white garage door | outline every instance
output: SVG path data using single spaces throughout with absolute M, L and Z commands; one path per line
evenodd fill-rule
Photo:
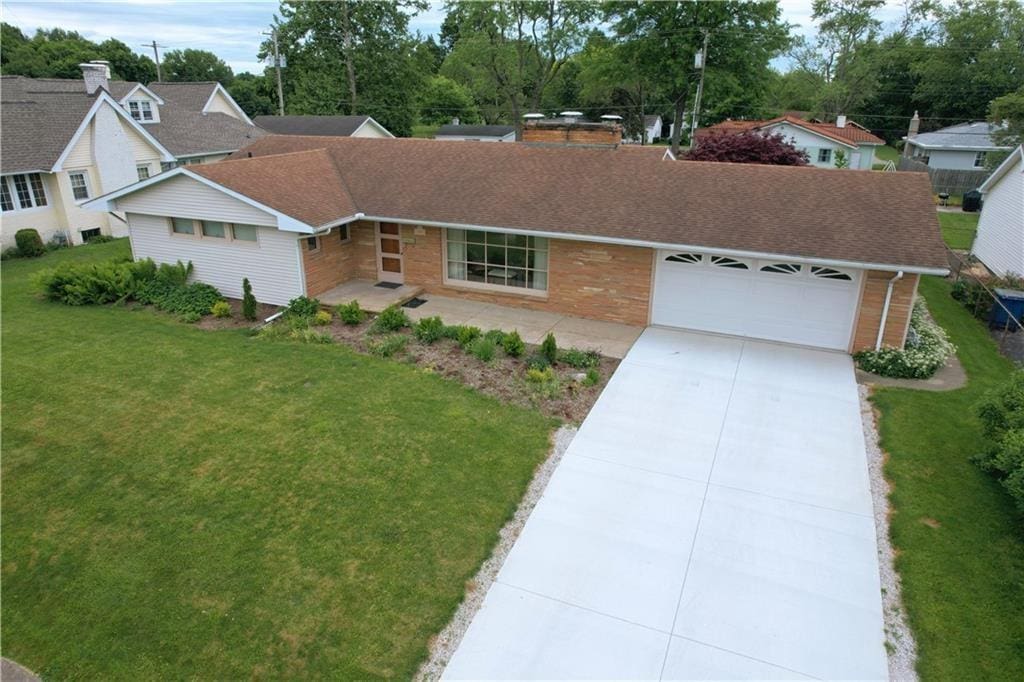
M 860 282 L 860 271 L 769 260 L 743 259 L 696 253 L 658 251 L 651 324 L 692 329 L 842 350 L 848 349 L 858 299 Z

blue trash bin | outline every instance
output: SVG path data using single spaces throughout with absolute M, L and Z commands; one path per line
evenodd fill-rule
M 1024 291 L 997 288 L 993 291 L 1001 304 L 993 303 L 989 318 L 989 323 L 992 328 L 1006 328 L 1010 314 L 1019 323 L 1024 322 Z M 1009 331 L 1016 331 L 1020 326 L 1009 322 Z

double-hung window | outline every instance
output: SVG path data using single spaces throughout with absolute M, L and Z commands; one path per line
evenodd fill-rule
M 137 121 L 152 121 L 153 119 L 152 107 L 150 102 L 145 100 L 134 100 L 129 102 L 129 112 L 132 118 Z
M 548 263 L 549 243 L 546 238 L 512 234 L 455 229 L 447 229 L 446 234 L 446 279 L 476 285 L 504 287 L 536 291 L 546 291 L 548 287 Z
M 22 209 L 27 209 L 47 206 L 48 203 L 41 176 L 37 172 L 27 174 L 17 174 L 0 177 L 0 207 L 4 212 Z
M 73 171 L 68 174 L 74 200 L 78 201 L 82 201 L 89 198 L 89 189 L 85 171 Z
M 818 152 L 818 163 L 827 163 L 831 162 L 832 156 L 832 149 L 820 149 Z
M 138 180 L 144 180 L 150 177 L 150 170 L 148 165 L 137 165 L 137 172 Z

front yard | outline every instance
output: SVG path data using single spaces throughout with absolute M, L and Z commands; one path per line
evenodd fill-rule
M 897 553 L 897 567 L 903 582 L 903 595 L 919 648 L 918 670 L 923 680 L 1024 679 L 1024 532 L 1024 522 L 997 481 L 968 460 L 983 447 L 980 425 L 973 413 L 983 392 L 1006 381 L 1013 367 L 998 351 L 982 325 L 950 297 L 948 281 L 926 276 L 919 286 L 933 316 L 948 331 L 970 380 L 967 387 L 947 393 L 886 388 L 876 390 L 873 401 L 880 412 L 882 446 L 889 456 L 885 473 L 893 485 L 891 533 Z
M 239 331 L 205 331 L 150 311 L 108 307 L 70 307 L 36 300 L 28 280 L 32 272 L 62 260 L 103 259 L 128 253 L 126 241 L 57 252 L 34 261 L 6 261 L 3 266 L 3 584 L 4 654 L 51 678 L 159 678 L 410 677 L 426 654 L 428 639 L 447 622 L 479 564 L 486 558 L 547 448 L 554 422 L 534 411 L 514 408 L 410 366 L 357 354 L 341 346 L 262 342 Z

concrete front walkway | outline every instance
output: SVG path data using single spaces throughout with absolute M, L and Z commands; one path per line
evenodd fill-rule
M 573 347 L 599 351 L 607 357 L 623 358 L 644 329 L 637 326 L 591 320 L 552 313 L 505 306 L 464 299 L 431 295 L 421 295 L 427 302 L 415 308 L 405 310 L 414 321 L 425 317 L 440 316 L 445 323 L 451 325 L 473 325 L 483 330 L 498 329 L 505 331 L 518 331 L 526 343 L 539 344 L 548 333 L 553 333 L 560 348 Z
M 843 354 L 748 340 L 652 328 L 645 331 L 621 364 L 568 449 L 444 673 L 447 679 L 752 679 L 883 679 L 887 674 L 875 533 L 857 390 L 851 359 Z

